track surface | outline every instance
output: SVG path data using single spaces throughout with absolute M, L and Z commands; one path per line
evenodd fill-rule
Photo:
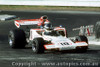
M 8 44 L 7 39 L 8 34 L 9 30 L 14 29 L 15 27 L 13 23 L 13 20 L 8 20 L 10 21 L 3 21 L 1 22 L 0 20 L 0 67 L 45 67 L 43 66 L 50 67 L 65 67 L 63 66 L 68 67 L 100 67 L 100 47 L 99 45 L 95 45 L 91 44 L 89 47 L 88 51 L 85 53 L 80 53 L 72 51 L 62 52 L 46 52 L 43 54 L 34 54 L 31 49 L 31 47 L 27 47 L 24 49 L 11 49 Z M 43 15 L 47 15 L 54 26 L 59 26 L 60 24 L 64 26 L 67 29 L 69 36 L 73 36 L 77 35 L 77 32 L 74 31 L 73 33 L 72 28 L 75 28 L 80 26 L 83 25 L 95 24 L 100 18 L 100 14 L 96 14 L 92 13 L 91 14 L 85 13 L 77 13 L 61 12 L 47 12 L 43 11 L 41 12 L 37 11 L 29 12 L 25 12 L 21 11 L 23 12 L 18 11 L 20 12 L 12 11 L 4 11 L 0 12 L 0 14 L 11 14 L 16 15 L 22 19 L 27 19 L 38 18 Z

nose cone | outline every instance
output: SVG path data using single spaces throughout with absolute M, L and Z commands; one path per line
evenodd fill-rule
M 59 42 L 63 42 L 70 41 L 68 39 L 62 36 L 57 36 L 59 37 L 51 37 L 51 41 L 53 42 L 57 42 L 55 43 Z

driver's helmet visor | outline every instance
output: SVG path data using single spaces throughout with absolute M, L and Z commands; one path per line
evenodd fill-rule
M 51 24 L 47 24 L 47 28 L 48 26 L 49 28 L 53 26 Z
M 52 29 L 52 25 L 50 24 L 46 24 L 45 27 L 47 29 Z

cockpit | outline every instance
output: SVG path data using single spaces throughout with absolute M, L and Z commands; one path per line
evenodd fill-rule
M 53 36 L 60 36 L 60 34 L 56 31 L 47 31 L 49 32 L 44 32 L 44 35 Z

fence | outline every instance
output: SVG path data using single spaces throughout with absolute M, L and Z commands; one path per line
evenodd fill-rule
M 29 5 L 42 6 L 78 6 L 91 7 L 100 7 L 100 0 L 0 0 L 0 5 Z
M 87 36 L 94 35 L 94 25 L 89 25 L 85 26 L 81 26 L 78 28 L 73 28 L 73 31 L 78 30 L 79 30 L 79 35 L 86 35 Z

